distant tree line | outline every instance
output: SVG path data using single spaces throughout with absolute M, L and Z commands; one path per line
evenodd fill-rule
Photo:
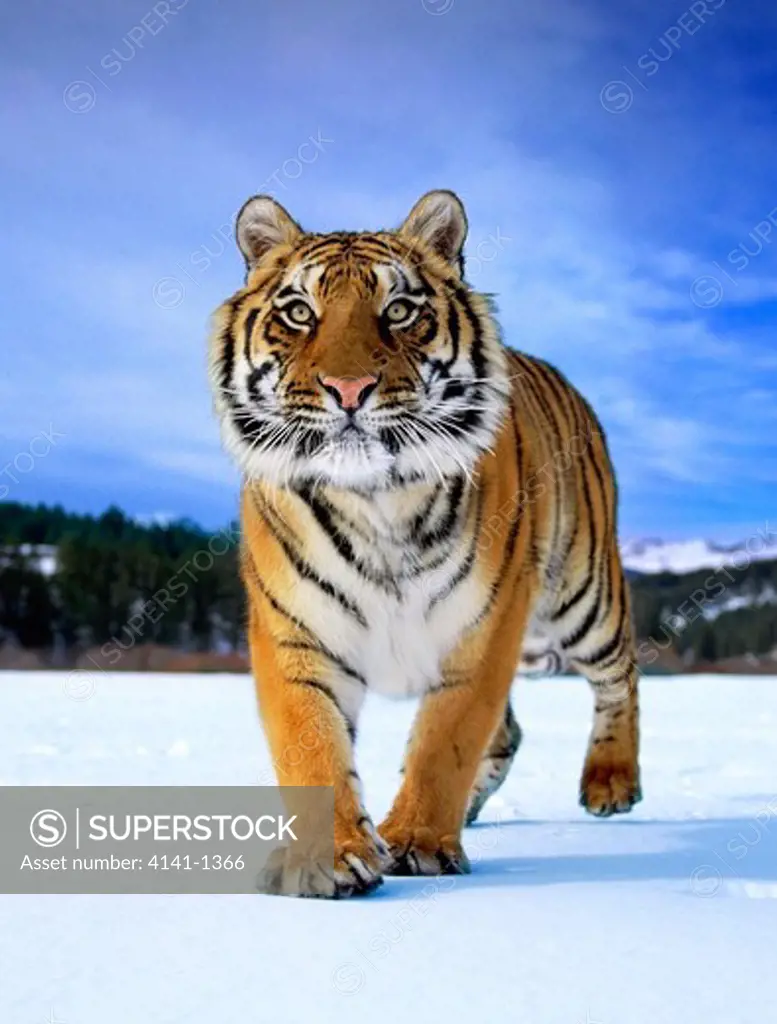
M 777 651 L 777 561 L 752 561 L 745 559 L 714 570 L 708 568 L 680 575 L 671 573 L 636 575 L 631 580 L 635 628 L 640 641 L 640 656 L 648 664 L 656 660 L 655 652 L 671 650 L 681 656 L 685 663 L 712 662 L 748 655 L 764 655 Z
M 238 528 L 235 524 L 212 535 L 186 519 L 165 525 L 141 525 L 113 506 L 100 516 L 72 515 L 60 507 L 30 506 L 0 503 L 0 639 L 35 649 L 103 647 L 108 651 L 145 641 L 171 645 L 188 650 L 236 649 L 241 645 L 244 625 L 243 598 L 237 563 Z
M 244 602 L 237 561 L 239 532 L 236 524 L 212 534 L 186 519 L 163 525 L 138 523 L 114 506 L 99 516 L 70 514 L 58 507 L 1 503 L 0 508 L 0 641 L 31 649 L 70 651 L 99 646 L 107 660 L 132 644 L 152 642 L 190 651 L 239 650 L 244 648 Z M 631 576 L 633 609 L 642 662 L 649 665 L 668 650 L 691 664 L 777 651 L 777 561 L 756 561 L 741 565 L 677 575 L 669 573 Z

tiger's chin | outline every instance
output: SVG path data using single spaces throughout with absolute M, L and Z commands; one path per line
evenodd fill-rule
M 237 431 L 226 425 L 223 434 L 227 447 L 242 473 L 248 480 L 260 480 L 277 487 L 292 487 L 305 484 L 321 484 L 339 488 L 366 491 L 380 490 L 395 485 L 396 456 L 390 453 L 380 441 L 366 436 L 354 437 L 348 436 L 326 440 L 316 451 L 304 454 L 290 447 L 280 446 L 269 451 L 257 451 L 246 444 Z
M 365 436 L 358 437 L 344 437 L 328 442 L 320 452 L 305 460 L 301 473 L 305 482 L 319 482 L 338 488 L 365 491 L 379 490 L 392 485 L 396 459 L 379 441 Z
M 223 424 L 223 435 L 226 446 L 246 479 L 265 482 L 275 487 L 319 485 L 365 493 L 384 491 L 425 482 L 437 483 L 472 472 L 486 448 L 483 440 L 472 437 L 455 448 L 448 441 L 444 444 L 434 440 L 426 444 L 405 446 L 395 453 L 378 438 L 365 432 L 341 432 L 306 450 L 283 445 L 260 451 L 248 444 L 227 419 Z

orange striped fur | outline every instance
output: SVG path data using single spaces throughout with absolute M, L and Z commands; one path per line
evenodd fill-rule
M 430 874 L 467 871 L 460 831 L 504 779 L 522 735 L 507 698 L 519 662 L 544 671 L 569 667 L 587 677 L 594 691 L 594 721 L 580 785 L 581 803 L 597 816 L 626 811 L 639 799 L 637 682 L 628 592 L 618 555 L 614 477 L 601 427 L 586 401 L 551 365 L 503 346 L 489 300 L 471 290 L 462 276 L 465 212 L 453 193 L 435 191 L 422 198 L 397 232 L 306 234 L 272 198 L 256 197 L 241 210 L 236 234 L 247 265 L 246 285 L 216 312 L 211 347 L 212 385 L 225 443 L 244 472 L 242 570 L 249 603 L 249 641 L 262 718 L 281 784 L 335 787 L 335 862 L 307 878 L 308 891 L 344 896 L 371 890 L 386 872 Z M 359 712 L 367 691 L 423 698 L 408 747 L 401 788 L 386 819 L 376 828 L 364 806 L 353 754 Z

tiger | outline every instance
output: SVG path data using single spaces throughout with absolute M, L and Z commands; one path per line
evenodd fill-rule
M 579 802 L 596 817 L 626 812 L 640 799 L 638 677 L 629 594 L 617 544 L 617 489 L 606 438 L 592 407 L 559 371 L 543 359 L 509 348 L 502 339 L 493 298 L 477 292 L 465 280 L 466 211 L 456 193 L 437 189 L 421 197 L 397 230 L 308 232 L 270 195 L 249 198 L 236 217 L 236 241 L 246 265 L 245 284 L 215 312 L 209 352 L 210 381 L 224 445 L 242 473 L 240 570 L 247 597 L 247 640 L 260 713 L 279 783 L 288 787 L 327 786 L 334 792 L 334 861 L 300 867 L 282 863 L 275 873 L 274 891 L 339 898 L 372 892 L 387 875 L 463 874 L 471 870 L 461 835 L 507 776 L 522 737 L 510 701 L 510 689 L 525 649 L 536 667 L 582 673 L 593 690 L 594 717 L 580 782 Z M 360 710 L 368 693 L 419 700 L 395 801 L 379 826 L 366 811 L 354 754 Z

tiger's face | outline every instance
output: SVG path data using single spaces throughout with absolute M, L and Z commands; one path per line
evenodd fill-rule
M 286 486 L 309 481 L 368 491 L 468 473 L 492 441 L 503 416 L 509 391 L 505 355 L 486 299 L 470 290 L 460 277 L 466 221 L 460 201 L 450 192 L 431 192 L 420 200 L 397 232 L 308 234 L 271 197 L 249 199 L 237 218 L 237 240 L 248 266 L 247 285 L 217 310 L 211 346 L 211 382 L 225 442 L 246 476 Z

